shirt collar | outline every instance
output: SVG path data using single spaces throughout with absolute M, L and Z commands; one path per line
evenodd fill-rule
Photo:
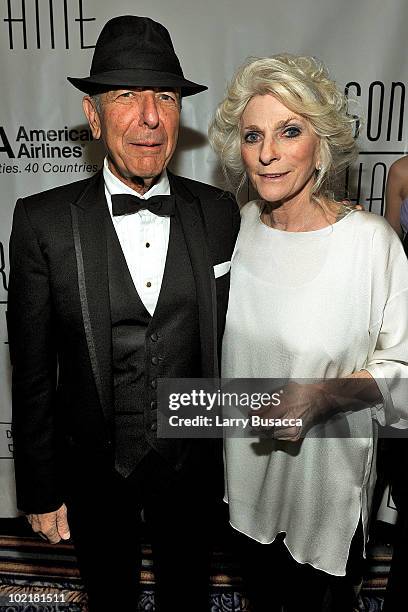
M 103 174 L 105 186 L 109 195 L 128 193 L 126 194 L 136 195 L 142 199 L 146 199 L 154 195 L 170 195 L 170 186 L 166 169 L 163 170 L 159 179 L 145 194 L 141 195 L 118 179 L 110 170 L 108 166 L 107 157 L 105 157 L 104 161 Z

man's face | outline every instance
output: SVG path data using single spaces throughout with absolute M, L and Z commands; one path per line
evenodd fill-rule
M 146 192 L 170 161 L 175 149 L 178 135 L 180 114 L 180 96 L 178 92 L 170 89 L 133 87 L 125 89 L 113 90 L 99 95 L 101 106 L 97 109 L 93 100 L 87 95 L 83 101 L 83 107 L 95 139 L 102 138 L 107 149 L 109 167 L 113 174 L 123 182 L 141 193 Z

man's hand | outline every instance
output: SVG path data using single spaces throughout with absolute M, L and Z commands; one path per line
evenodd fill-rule
M 48 540 L 50 543 L 55 544 L 61 540 L 66 540 L 70 538 L 70 532 L 67 517 L 67 509 L 64 503 L 58 510 L 52 512 L 39 514 L 30 514 L 26 516 L 34 532 L 39 534 L 44 539 Z

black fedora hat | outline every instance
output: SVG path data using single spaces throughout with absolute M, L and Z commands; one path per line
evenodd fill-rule
M 89 77 L 81 78 L 67 77 L 75 87 L 88 94 L 96 94 L 110 89 L 132 87 L 163 87 L 180 88 L 182 97 L 205 91 L 207 87 L 185 79 L 168 31 L 163 25 L 147 17 L 128 15 L 113 18 L 106 23 L 101 32 L 96 44 Z

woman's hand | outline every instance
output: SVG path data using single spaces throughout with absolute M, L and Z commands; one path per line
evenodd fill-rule
M 382 402 L 383 398 L 376 382 L 368 371 L 360 370 L 344 378 L 326 379 L 320 382 L 299 384 L 292 381 L 285 386 L 280 394 L 280 403 L 276 406 L 270 406 L 263 409 L 250 412 L 250 417 L 257 415 L 264 419 L 283 420 L 283 419 L 302 420 L 302 426 L 274 426 L 272 432 L 270 427 L 261 427 L 260 430 L 271 432 L 274 438 L 282 440 L 297 441 L 305 436 L 308 430 L 313 426 L 329 419 L 339 412 L 357 411 Z
M 297 441 L 304 437 L 306 433 L 311 427 L 317 423 L 325 420 L 330 417 L 332 413 L 336 411 L 337 407 L 335 400 L 318 385 L 312 384 L 299 384 L 294 382 L 290 382 L 285 386 L 280 394 L 280 404 L 277 406 L 271 406 L 264 409 L 251 411 L 249 417 L 258 416 L 263 419 L 284 420 L 289 420 L 293 422 L 301 420 L 302 425 L 285 427 L 283 426 L 274 426 L 272 432 L 273 438 L 282 440 Z M 261 427 L 261 430 L 271 431 L 271 429 L 266 427 Z

